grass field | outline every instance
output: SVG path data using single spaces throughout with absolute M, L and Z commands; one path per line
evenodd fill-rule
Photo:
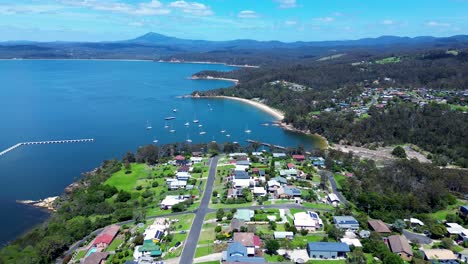
M 252 206 L 252 202 L 248 203 L 236 204 L 224 204 L 220 203 L 216 204 L 210 204 L 209 207 L 213 209 L 226 208 L 239 208 L 248 207 Z
M 117 247 L 123 243 L 123 239 L 117 238 L 115 239 L 114 239 L 112 243 L 107 247 L 105 251 L 107 252 L 114 251 L 118 248 Z
M 193 220 L 195 215 L 191 213 L 189 214 L 180 215 L 176 216 L 168 217 L 170 219 L 177 219 L 180 221 L 176 223 L 174 223 L 175 228 L 176 226 L 176 231 L 189 230 L 190 230 Z
M 76 256 L 75 259 L 78 260 L 84 257 L 87 251 L 85 250 L 81 250 L 83 251 L 79 251 Z
M 105 183 L 111 186 L 115 186 L 116 188 L 120 190 L 131 191 L 135 189 L 137 181 L 138 181 L 139 177 L 140 177 L 145 174 L 145 171 L 149 171 L 148 165 L 144 164 L 139 164 L 133 163 L 135 164 L 131 164 L 131 173 L 129 174 L 125 174 L 125 169 L 123 169 L 113 174 Z
M 197 247 L 195 253 L 195 258 L 206 256 L 212 254 L 213 254 L 213 245 L 209 245 L 207 246 Z
M 429 215 L 436 220 L 440 220 L 441 221 L 445 220 L 447 215 L 450 214 L 454 214 L 459 210 L 460 206 L 464 205 L 464 204 L 461 200 L 457 200 L 457 203 L 454 205 L 450 205 L 446 208 L 448 209 L 438 211 L 430 214 Z
M 307 202 L 302 204 L 303 206 L 311 209 L 322 210 L 333 210 L 334 208 L 334 207 L 328 204 L 318 203 L 311 203 Z
M 340 174 L 334 174 L 333 176 L 334 178 L 338 189 L 342 189 L 342 185 L 343 181 L 347 180 L 346 179 L 346 177 L 344 175 Z

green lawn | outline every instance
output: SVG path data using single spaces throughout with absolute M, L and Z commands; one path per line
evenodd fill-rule
M 436 220 L 444 221 L 446 218 L 447 214 L 454 214 L 458 211 L 460 206 L 464 205 L 463 201 L 457 200 L 457 203 L 454 205 L 450 205 L 446 208 L 448 209 L 438 211 L 430 214 L 429 215 Z
M 195 253 L 195 258 L 197 258 L 212 254 L 213 254 L 213 245 L 208 245 L 210 246 L 197 247 Z
M 334 174 L 333 176 L 336 183 L 338 189 L 342 189 L 342 185 L 343 181 L 347 180 L 346 179 L 346 177 L 344 175 L 340 174 Z
M 252 206 L 252 202 L 248 203 L 236 204 L 224 204 L 220 203 L 216 204 L 210 204 L 210 206 L 209 207 L 213 209 L 226 208 L 239 208 L 248 207 Z
M 291 240 L 291 246 L 294 248 L 301 248 L 305 249 L 307 245 L 308 242 L 318 242 L 322 241 L 323 238 L 326 237 L 326 234 L 322 233 L 324 234 L 313 234 L 305 236 L 300 236 L 302 235 L 298 234 Z
M 279 258 L 279 255 L 275 255 L 265 254 L 263 255 L 264 257 L 267 261 L 268 262 L 280 262 L 278 258 Z
M 117 247 L 123 243 L 123 239 L 117 238 L 115 239 L 114 239 L 112 243 L 107 247 L 105 251 L 107 252 L 114 251 L 118 248 Z
M 120 190 L 131 191 L 136 187 L 137 180 L 143 175 L 144 175 L 145 170 L 149 170 L 148 166 L 146 164 L 142 164 L 132 163 L 131 166 L 131 173 L 129 174 L 125 174 L 125 170 L 122 166 L 122 170 L 119 171 L 113 174 L 105 183 L 111 186 L 115 186 L 116 188 Z
M 312 260 L 312 262 L 310 263 L 317 264 L 345 264 L 346 262 L 346 260 L 345 259 L 341 259 L 339 260 Z
M 83 251 L 79 251 L 76 256 L 75 259 L 78 260 L 84 257 L 87 251 L 85 250 L 81 250 Z
M 293 208 L 291 208 L 289 209 L 291 214 L 293 215 L 300 212 L 305 212 L 305 210 L 301 209 Z
M 328 204 L 318 203 L 311 203 L 308 202 L 301 204 L 305 207 L 318 210 L 333 210 L 334 208 L 334 207 Z
M 191 213 L 189 214 L 179 215 L 177 216 L 169 217 L 169 219 L 178 219 L 179 221 L 179 222 L 172 224 L 177 228 L 174 230 L 179 231 L 186 230 L 190 230 L 190 229 L 192 225 L 193 219 L 195 215 Z

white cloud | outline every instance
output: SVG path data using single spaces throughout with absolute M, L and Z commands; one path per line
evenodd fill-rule
M 249 10 L 244 10 L 240 12 L 239 12 L 237 16 L 240 18 L 254 18 L 258 17 L 257 13 L 255 11 Z
M 393 20 L 384 20 L 383 19 L 382 24 L 387 25 L 393 25 L 397 23 Z
M 142 22 L 131 22 L 127 24 L 130 26 L 139 27 L 145 26 L 144 25 L 144 23 Z
M 446 23 L 434 21 L 430 21 L 426 23 L 427 26 L 434 27 L 448 27 L 451 25 L 448 23 Z
M 54 12 L 62 9 L 62 7 L 58 5 L 0 5 L 0 14 L 3 15 L 25 14 L 33 14 L 31 13 L 38 14 L 52 13 Z
M 293 20 L 288 20 L 283 23 L 288 26 L 292 26 L 297 24 L 297 21 Z
M 297 7 L 297 5 L 296 0 L 275 0 L 278 4 L 279 2 L 279 8 L 293 8 Z
M 112 2 L 97 0 L 63 0 L 60 2 L 71 6 L 88 8 L 99 11 L 107 11 L 111 12 L 122 13 L 130 15 L 148 16 L 155 15 L 166 15 L 172 11 L 167 8 L 165 8 L 163 4 L 157 0 L 152 0 L 149 2 L 143 2 L 136 5 L 131 5 L 126 3 L 116 2 Z
M 319 18 L 315 18 L 314 20 L 321 22 L 327 23 L 332 22 L 336 19 L 332 17 L 321 17 Z
M 175 1 L 170 3 L 169 6 L 173 8 L 176 8 L 182 10 L 182 12 L 190 14 L 202 16 L 206 16 L 213 15 L 213 12 L 210 7 L 204 4 L 196 2 L 187 2 L 183 0 L 178 0 L 180 1 Z

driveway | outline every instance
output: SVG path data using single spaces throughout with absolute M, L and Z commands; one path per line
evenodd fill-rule
M 416 241 L 420 244 L 430 244 L 434 241 L 428 237 L 422 234 L 419 234 L 415 233 L 405 230 L 403 230 L 403 235 L 410 241 Z

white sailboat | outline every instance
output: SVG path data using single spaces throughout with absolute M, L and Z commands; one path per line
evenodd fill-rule
M 247 128 L 249 127 L 247 125 L 246 128 L 245 133 L 249 134 L 249 133 L 253 132 Z
M 201 124 L 199 124 L 198 127 L 200 128 L 204 125 Z
M 159 140 L 155 139 L 154 138 L 153 143 L 158 143 L 158 141 Z
M 152 128 L 151 124 L 147 121 L 146 127 L 146 131 L 147 130 L 153 129 Z
M 171 111 L 175 112 L 179 111 L 175 108 Z
M 184 125 L 188 127 L 190 124 L 189 122 L 186 122 Z
M 192 140 L 190 139 L 188 133 L 187 136 L 186 142 L 188 143 L 192 143 Z
M 165 124 L 164 128 L 167 128 L 165 129 L 169 128 L 169 127 L 166 121 Z

